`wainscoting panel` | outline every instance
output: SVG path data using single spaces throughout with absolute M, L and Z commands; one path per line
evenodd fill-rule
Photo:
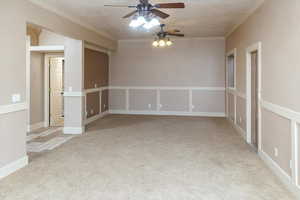
M 292 153 L 291 151 L 292 149 L 291 127 L 289 120 L 267 110 L 263 109 L 262 110 L 262 150 L 266 153 L 291 177 L 292 173 L 290 166 Z
M 234 122 L 235 120 L 235 96 L 229 93 L 227 94 L 228 96 L 228 115 L 230 120 Z
M 189 94 L 187 90 L 160 90 L 160 110 L 163 111 L 185 112 L 188 112 L 189 110 Z
M 109 108 L 113 110 L 126 110 L 126 90 L 122 89 L 111 89 L 113 90 L 109 90 Z
M 224 113 L 225 111 L 225 92 L 223 91 L 214 91 L 196 90 L 192 90 L 192 108 L 193 112 L 215 112 Z
M 147 111 L 145 110 L 152 111 L 156 111 L 157 109 L 157 92 L 156 90 L 152 90 L 134 89 L 130 89 L 129 92 L 129 110 L 142 111 Z

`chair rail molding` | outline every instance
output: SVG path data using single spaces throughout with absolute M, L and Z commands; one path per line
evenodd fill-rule
M 6 114 L 14 112 L 18 112 L 20 111 L 27 110 L 28 108 L 27 103 L 25 102 L 21 103 L 13 104 L 4 105 L 0 105 L 0 115 L 2 114 Z

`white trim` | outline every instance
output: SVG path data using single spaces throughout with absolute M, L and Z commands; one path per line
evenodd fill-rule
M 157 106 L 156 104 L 157 107 L 156 108 L 157 112 L 159 112 L 162 106 L 161 103 L 160 98 L 161 100 L 161 94 L 160 89 L 156 89 L 156 100 Z
M 82 127 L 64 127 L 63 129 L 63 133 L 66 134 L 70 134 L 79 135 L 84 133 L 85 132 L 85 128 L 84 126 Z
M 28 132 L 31 132 L 38 129 L 45 127 L 45 122 L 43 121 L 41 122 L 40 122 L 33 124 L 29 125 L 27 129 Z
M 262 99 L 261 99 L 260 103 L 262 107 L 263 108 L 268 110 L 271 111 L 276 114 L 284 117 L 285 118 L 296 121 L 298 123 L 300 123 L 300 113 L 292 110 L 291 109 L 280 106 L 266 101 Z
M 103 87 L 95 88 L 87 89 L 85 90 L 85 94 L 93 93 L 97 92 L 101 92 L 105 90 L 108 90 L 110 88 L 107 86 Z
M 141 111 L 129 110 L 131 111 L 123 110 L 109 110 L 109 113 L 112 114 L 118 114 L 137 115 L 154 115 L 173 116 L 190 116 L 209 117 L 225 117 L 225 113 L 211 112 L 190 112 L 164 111 Z
M 226 91 L 230 94 L 235 95 L 241 98 L 246 99 L 246 94 L 243 93 L 233 89 L 229 88 L 228 87 Z
M 234 50 L 229 51 L 226 55 L 226 87 L 232 90 L 236 90 L 237 80 L 237 69 L 236 71 L 237 67 L 237 48 L 232 49 Z M 234 56 L 234 87 L 228 87 L 229 80 L 228 79 L 228 57 L 231 57 L 229 56 Z
M 300 199 L 300 188 L 293 184 L 291 177 L 283 170 L 282 170 L 280 166 L 275 162 L 264 152 L 260 150 L 258 151 L 259 156 L 267 165 L 272 171 L 281 181 L 294 195 L 298 197 L 297 199 Z
M 176 41 L 189 40 L 224 40 L 227 38 L 223 37 L 186 37 L 182 38 L 183 37 L 179 38 L 172 38 L 172 41 Z M 149 42 L 153 41 L 153 39 L 149 39 L 147 38 L 145 39 L 124 39 L 118 40 L 118 43 L 131 42 Z
M 130 106 L 130 102 L 129 89 L 126 89 L 125 99 L 126 97 L 125 101 L 126 109 L 127 110 L 131 109 L 129 108 Z
M 64 97 L 84 97 L 85 96 L 85 92 L 64 92 Z
M 189 112 L 193 112 L 194 107 L 193 102 L 193 91 L 191 88 L 189 91 Z
M 230 123 L 235 129 L 244 140 L 246 140 L 246 131 L 241 128 L 238 124 L 234 122 L 230 119 L 227 119 Z
M 0 115 L 5 114 L 11 113 L 13 112 L 17 112 L 25 110 L 27 110 L 28 106 L 27 108 L 27 101 L 26 103 L 24 102 L 22 103 L 14 104 L 4 105 L 0 105 Z
M 31 46 L 30 49 L 31 52 L 49 52 L 47 53 L 52 52 L 64 52 L 65 47 L 61 45 L 57 46 L 59 45 L 56 46 L 54 45 L 51 45 L 47 46 Z
M 92 117 L 86 119 L 85 121 L 85 125 L 87 125 L 99 119 L 104 117 L 110 113 L 107 111 L 102 113 L 101 113 Z
M 133 90 L 167 90 L 196 90 L 213 91 L 225 91 L 225 88 L 223 87 L 160 87 L 152 86 L 146 87 L 128 86 L 109 86 L 109 89 L 115 89 L 119 90 L 123 89 L 124 90 L 128 89 Z
M 30 124 L 31 117 L 30 113 L 31 103 L 30 104 L 31 98 L 30 100 L 31 94 L 31 54 L 30 50 L 31 40 L 30 36 L 27 36 L 26 39 L 26 102 L 28 110 L 27 115 L 26 125 L 29 126 Z
M 109 56 L 110 52 L 110 51 L 104 48 L 102 48 L 96 45 L 85 42 L 84 47 L 85 48 L 96 51 L 108 54 Z
M 262 44 L 263 43 L 259 42 L 252 45 L 246 49 L 246 98 L 246 107 L 247 129 L 247 141 L 250 145 L 252 143 L 251 138 L 252 138 L 251 125 L 251 53 L 255 51 L 259 52 L 258 53 L 258 64 L 257 68 L 258 82 L 258 149 L 261 150 L 261 107 L 259 101 L 260 103 L 261 97 L 261 78 L 262 58 L 261 60 L 262 54 Z
M 291 133 L 292 139 L 291 143 L 292 143 L 291 149 L 292 155 L 291 165 L 292 173 L 292 181 L 293 187 L 297 187 L 300 194 L 299 177 L 299 161 L 298 157 L 299 151 L 299 145 L 298 140 L 299 134 L 298 125 L 300 122 L 300 113 L 292 110 L 266 101 L 262 99 L 261 99 L 260 103 L 261 107 L 261 109 L 265 109 L 277 115 L 287 119 L 290 120 L 291 126 Z
M 4 165 L 6 166 L 0 168 L 0 180 L 5 177 L 24 167 L 27 165 L 28 165 L 28 157 L 26 156 L 23 157 L 7 165 Z
M 293 183 L 297 186 L 299 186 L 299 164 L 298 166 L 299 162 L 298 156 L 299 154 L 299 150 L 298 137 L 299 139 L 298 125 L 296 121 L 292 120 L 291 123 L 291 128 L 292 146 L 292 150 L 291 148 L 292 156 L 292 163 L 291 169 L 292 167 L 292 173 Z

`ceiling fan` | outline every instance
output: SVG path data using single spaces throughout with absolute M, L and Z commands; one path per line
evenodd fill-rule
M 157 9 L 171 9 L 175 8 L 176 9 L 181 8 L 185 8 L 185 4 L 183 3 L 162 3 L 151 5 L 153 4 L 149 3 L 149 0 L 139 0 L 139 4 L 135 6 L 133 5 L 106 5 L 104 6 L 117 7 L 121 7 L 136 8 L 136 10 L 124 16 L 123 18 L 128 18 L 137 14 L 140 16 L 146 16 L 153 15 L 161 18 L 164 19 L 168 18 L 170 15 L 159 10 Z
M 173 43 L 168 36 L 184 37 L 185 35 L 179 32 L 181 31 L 177 29 L 174 30 L 166 31 L 164 29 L 166 25 L 164 24 L 163 24 L 160 25 L 161 29 L 157 34 L 156 32 L 156 37 L 152 45 L 155 47 L 160 47 L 171 46 Z

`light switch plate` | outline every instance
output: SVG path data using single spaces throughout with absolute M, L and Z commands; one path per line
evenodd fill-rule
M 278 148 L 274 148 L 274 153 L 275 157 L 278 157 Z
M 21 95 L 19 94 L 13 94 L 12 97 L 12 103 L 17 103 L 21 101 Z

